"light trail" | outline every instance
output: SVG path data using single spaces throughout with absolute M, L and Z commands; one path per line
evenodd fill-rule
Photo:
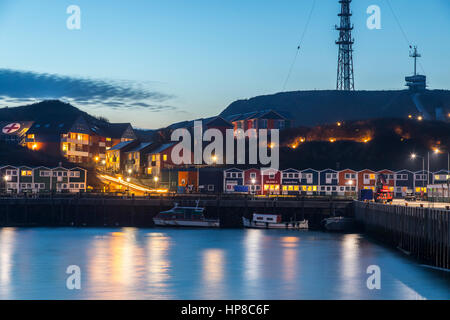
M 107 175 L 102 174 L 98 176 L 101 179 L 107 180 L 130 188 L 139 191 L 153 193 L 166 193 L 169 191 L 166 189 L 151 189 L 140 186 L 126 181 L 120 178 L 117 178 Z

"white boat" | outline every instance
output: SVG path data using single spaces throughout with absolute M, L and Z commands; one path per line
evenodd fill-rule
M 243 217 L 243 224 L 245 228 L 273 229 L 309 229 L 308 220 L 296 221 L 282 222 L 282 216 L 274 214 L 262 214 L 254 213 L 252 219 L 252 220 Z
M 206 227 L 215 228 L 220 227 L 220 223 L 219 219 L 206 219 L 204 215 L 205 208 L 193 207 L 179 207 L 175 203 L 175 207 L 167 211 L 161 212 L 153 218 L 154 224 L 157 226 L 163 226 L 186 227 Z

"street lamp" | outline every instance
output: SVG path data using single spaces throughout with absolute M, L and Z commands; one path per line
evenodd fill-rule
M 251 188 L 253 189 L 252 192 L 254 195 L 256 192 L 255 187 L 256 179 L 254 178 L 252 178 L 251 181 L 253 187 Z
M 132 169 L 128 169 L 128 173 L 131 174 L 132 173 Z
M 411 155 L 411 159 L 414 160 L 418 157 L 421 158 L 422 158 L 422 173 L 426 172 L 425 171 L 424 169 L 425 167 L 425 157 L 415 154 L 417 153 L 412 153 Z M 427 171 L 427 176 L 426 181 L 427 179 L 427 186 L 429 183 L 429 172 L 428 173 Z M 424 186 L 424 180 L 422 180 L 422 189 Z M 429 160 L 429 151 L 428 153 L 428 160 Z M 428 165 L 429 165 L 429 161 L 428 161 Z M 428 167 L 428 172 L 429 170 L 429 168 Z
M 154 178 L 155 185 L 155 189 L 157 184 L 157 183 L 159 179 L 158 175 L 157 177 L 156 175 Z

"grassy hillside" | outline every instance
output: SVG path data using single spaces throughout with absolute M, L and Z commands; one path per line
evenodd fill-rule
M 280 161 L 283 168 L 293 167 L 298 168 L 305 168 L 310 167 L 318 169 L 331 168 L 377 169 L 403 169 L 420 170 L 422 166 L 422 160 L 418 158 L 413 162 L 409 156 L 414 152 L 423 156 L 430 152 L 430 170 L 447 169 L 447 153 L 450 148 L 450 123 L 434 121 L 422 121 L 403 119 L 378 119 L 365 121 L 343 122 L 340 127 L 336 124 L 320 126 L 309 128 L 297 128 L 284 131 L 280 137 L 282 148 L 280 152 Z M 440 150 L 440 154 L 433 154 L 436 148 Z

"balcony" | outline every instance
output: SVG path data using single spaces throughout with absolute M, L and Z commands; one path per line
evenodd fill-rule
M 85 145 L 89 145 L 89 140 L 82 140 L 66 138 L 63 137 L 61 140 L 61 142 L 72 143 L 72 144 Z
M 72 156 L 89 157 L 89 153 L 87 152 L 71 150 L 67 150 L 65 153 L 67 154 L 65 155 Z

